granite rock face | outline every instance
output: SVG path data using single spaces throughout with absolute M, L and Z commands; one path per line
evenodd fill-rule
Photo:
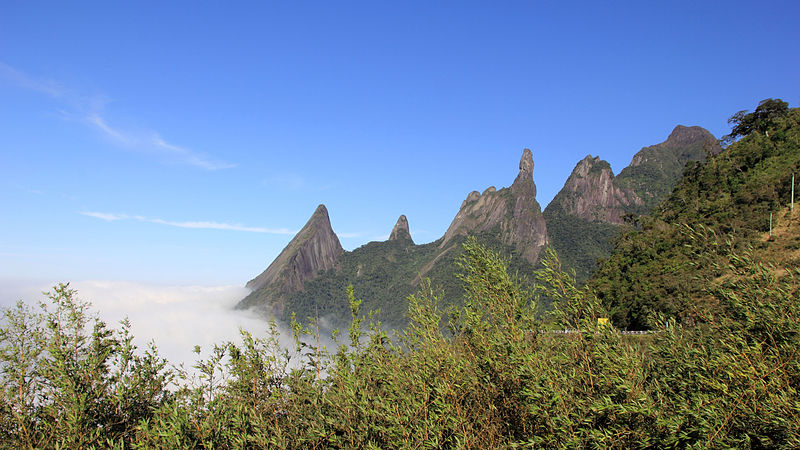
M 536 262 L 541 248 L 545 245 L 547 233 L 546 224 L 536 197 L 536 188 L 533 178 L 534 163 L 530 149 L 524 149 L 519 166 L 519 172 L 511 187 L 498 190 L 493 186 L 486 189 L 483 193 L 471 192 L 463 202 L 458 213 L 451 223 L 438 248 L 445 250 L 456 236 L 492 232 L 497 232 L 501 242 L 512 247 L 532 264 Z
M 370 305 L 376 309 L 396 312 L 384 319 L 399 324 L 406 309 L 403 299 L 414 290 L 422 277 L 432 277 L 432 281 L 451 287 L 457 285 L 455 262 L 462 249 L 460 245 L 465 235 L 473 235 L 501 246 L 520 264 L 529 267 L 537 261 L 539 253 L 546 241 L 547 231 L 541 208 L 536 199 L 536 187 L 533 180 L 534 163 L 531 151 L 525 148 L 519 163 L 519 173 L 511 186 L 500 190 L 490 187 L 482 193 L 475 191 L 469 194 L 443 237 L 428 244 L 416 245 L 411 238 L 408 220 L 404 214 L 399 217 L 387 241 L 368 243 L 350 252 L 344 252 L 331 227 L 324 205 L 319 206 L 309 221 L 265 271 L 246 284 L 253 291 L 236 306 L 241 309 L 252 308 L 285 320 L 294 312 L 307 316 L 311 314 L 331 315 L 339 321 L 345 321 L 337 302 L 346 297 L 342 289 L 349 284 L 357 285 L 365 295 L 392 301 Z M 461 295 L 457 287 L 451 294 L 448 301 L 457 302 Z M 394 298 L 392 294 L 400 295 L 400 299 Z
M 643 201 L 632 189 L 619 186 L 609 164 L 605 160 L 588 155 L 578 163 L 564 185 L 562 189 L 552 201 L 548 208 L 560 208 L 562 213 L 588 220 L 617 224 L 623 223 L 623 217 L 632 205 L 636 207 L 643 205 Z
M 598 157 L 587 156 L 577 164 L 561 190 L 547 207 L 546 216 L 556 212 L 591 221 L 615 224 L 622 224 L 625 213 L 644 214 L 670 192 L 681 175 L 688 161 L 702 161 L 708 156 L 717 154 L 722 150 L 713 135 L 703 128 L 695 126 L 689 127 L 677 125 L 665 142 L 641 149 L 634 156 L 629 166 L 622 170 L 618 176 L 614 175 L 609 164 Z
M 319 205 L 309 220 L 277 257 L 261 274 L 249 281 L 245 286 L 254 291 L 236 306 L 242 308 L 272 303 L 273 312 L 279 312 L 282 308 L 280 300 L 282 296 L 301 290 L 306 282 L 336 266 L 340 257 L 344 251 L 337 236 L 332 230 L 327 209 L 324 205 Z
M 408 221 L 405 215 L 401 215 L 398 219 L 389 237 L 389 241 L 408 241 L 413 244 L 413 240 L 410 234 Z

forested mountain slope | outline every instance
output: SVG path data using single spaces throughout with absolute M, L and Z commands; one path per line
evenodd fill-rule
M 752 247 L 756 255 L 766 252 L 783 255 L 781 260 L 792 267 L 800 263 L 794 251 L 800 243 L 797 226 L 790 209 L 793 175 L 800 170 L 800 110 L 787 108 L 785 103 L 771 99 L 761 103 L 755 112 L 732 117 L 734 128 L 732 138 L 742 138 L 703 164 L 697 163 L 687 169 L 672 194 L 641 223 L 641 229 L 627 233 L 618 241 L 613 254 L 598 270 L 588 283 L 608 307 L 617 326 L 637 329 L 652 327 L 656 312 L 691 322 L 703 319 L 698 304 L 702 302 L 704 285 L 701 280 L 711 275 L 722 275 L 726 269 L 711 261 L 697 261 L 696 254 L 707 246 L 726 247 L 740 251 Z M 774 215 L 773 224 L 783 236 L 779 242 L 765 238 L 770 228 L 770 214 Z M 768 113 L 764 111 L 778 102 L 784 107 Z M 777 246 L 786 246 L 786 251 L 778 251 Z M 740 125 L 753 122 L 748 128 Z

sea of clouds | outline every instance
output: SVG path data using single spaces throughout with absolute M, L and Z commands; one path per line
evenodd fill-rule
M 119 328 L 119 321 L 127 317 L 130 321 L 135 344 L 143 351 L 150 341 L 154 341 L 161 355 L 174 365 L 184 364 L 188 370 L 199 358 L 194 352 L 195 345 L 201 346 L 200 358 L 207 358 L 215 343 L 220 344 L 229 341 L 240 342 L 240 329 L 247 330 L 256 336 L 263 337 L 267 335 L 269 321 L 248 311 L 233 310 L 234 305 L 250 292 L 246 288 L 239 286 L 170 286 L 119 281 L 80 281 L 71 283 L 70 287 L 77 290 L 79 299 L 90 301 L 93 310 L 110 326 Z M 13 306 L 19 299 L 38 308 L 38 302 L 47 298 L 41 292 L 52 290 L 53 283 L 37 281 L 0 280 L 0 306 L 5 307 Z M 288 349 L 292 342 L 285 328 L 281 326 L 281 344 Z

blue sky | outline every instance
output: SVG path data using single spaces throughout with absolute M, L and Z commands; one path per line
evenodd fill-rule
M 242 285 L 270 263 L 321 202 L 327 205 L 334 229 L 347 250 L 388 235 L 399 214 L 407 214 L 414 240 L 425 243 L 441 237 L 469 191 L 511 185 L 523 147 L 533 149 L 539 200 L 543 207 L 556 194 L 578 160 L 591 153 L 608 160 L 617 173 L 641 147 L 663 141 L 676 124 L 703 126 L 719 137 L 729 130 L 725 120 L 737 110 L 752 109 L 765 97 L 783 98 L 795 107 L 800 99 L 798 2 L 273 2 L 4 2 L 0 11 L 0 280 L 115 280 L 168 284 Z

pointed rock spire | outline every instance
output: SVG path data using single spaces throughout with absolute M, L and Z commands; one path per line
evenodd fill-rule
M 498 190 L 491 186 L 482 193 L 475 191 L 469 194 L 442 239 L 439 248 L 444 248 L 458 235 L 476 234 L 498 230 L 500 240 L 505 244 L 514 246 L 519 253 L 531 263 L 536 263 L 540 249 L 544 246 L 546 234 L 546 226 L 540 206 L 536 200 L 536 189 L 533 179 L 533 170 L 534 166 L 531 149 L 524 149 L 519 166 L 519 172 L 511 187 Z
M 248 282 L 246 286 L 254 291 L 267 287 L 277 288 L 277 292 L 288 293 L 303 289 L 304 282 L 335 266 L 343 250 L 338 238 L 332 229 L 326 207 L 320 204 L 305 225 L 289 243 L 267 269 L 255 278 Z
M 532 192 L 524 192 L 527 194 L 532 194 L 532 197 L 536 198 L 536 187 L 533 181 L 533 175 L 534 165 L 532 153 L 531 149 L 525 148 L 519 164 L 519 172 L 514 182 L 511 187 L 513 191 L 522 193 L 524 191 L 532 190 Z
M 413 242 L 410 234 L 408 221 L 405 215 L 401 215 L 398 219 L 389 237 L 389 241 L 402 240 L 407 240 Z
M 525 174 L 528 176 L 532 177 L 534 166 L 532 155 L 532 150 L 525 148 L 519 164 L 520 175 Z

